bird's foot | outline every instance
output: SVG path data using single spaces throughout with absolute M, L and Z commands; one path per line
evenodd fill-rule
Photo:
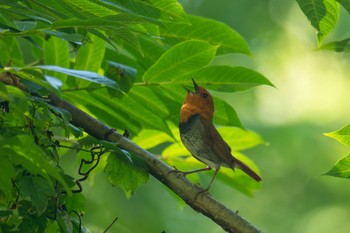
M 202 199 L 204 195 L 209 194 L 209 189 L 207 188 L 205 189 L 200 190 L 197 194 L 196 194 L 194 199 L 196 200 L 200 195 Z
M 187 172 L 182 171 L 178 170 L 174 165 L 173 167 L 174 169 L 168 172 L 168 175 L 172 173 L 176 173 L 178 177 L 179 176 L 182 175 L 180 176 L 185 176 L 189 173 Z

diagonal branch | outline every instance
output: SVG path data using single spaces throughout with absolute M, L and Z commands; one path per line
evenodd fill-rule
M 173 169 L 167 165 L 153 155 L 117 132 L 114 132 L 108 135 L 108 141 L 117 143 L 119 147 L 123 148 L 141 157 L 145 161 L 149 168 L 150 173 L 161 182 L 168 187 L 185 201 L 190 206 L 195 210 L 207 216 L 228 232 L 241 233 L 256 233 L 261 231 L 234 212 L 222 204 L 217 201 L 208 194 L 204 194 L 199 198 L 195 198 L 197 194 L 201 189 L 193 184 L 182 176 L 179 176 L 175 173 L 169 173 Z M 105 139 L 106 133 L 112 132 L 110 128 L 104 124 L 76 107 L 68 102 L 60 99 L 57 95 L 52 93 L 49 95 L 50 103 L 55 106 L 62 108 L 70 112 L 72 116 L 72 123 L 77 126 L 83 128 L 85 132 L 99 139 Z

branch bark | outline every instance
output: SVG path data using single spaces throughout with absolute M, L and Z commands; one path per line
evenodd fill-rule
M 254 233 L 263 232 L 241 217 L 236 213 L 217 201 L 208 194 L 204 193 L 196 198 L 197 193 L 202 190 L 200 188 L 194 185 L 183 176 L 179 176 L 175 173 L 170 173 L 173 169 L 157 158 L 152 154 L 137 145 L 127 138 L 116 132 L 112 132 L 108 137 L 107 140 L 118 144 L 118 146 L 131 152 L 141 157 L 145 161 L 149 168 L 150 174 L 168 187 L 185 201 L 190 206 L 195 210 L 207 216 L 228 232 L 241 233 Z M 111 132 L 111 128 L 84 112 L 68 102 L 60 99 L 56 94 L 52 93 L 49 95 L 50 103 L 53 105 L 64 109 L 71 113 L 72 117 L 72 123 L 76 126 L 83 128 L 85 132 L 99 139 L 106 139 L 105 137 L 106 133 Z

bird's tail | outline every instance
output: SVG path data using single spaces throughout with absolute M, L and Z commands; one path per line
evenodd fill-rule
M 245 164 L 241 161 L 237 159 L 235 159 L 235 165 L 248 175 L 255 180 L 259 182 L 260 181 L 262 180 L 261 177 Z

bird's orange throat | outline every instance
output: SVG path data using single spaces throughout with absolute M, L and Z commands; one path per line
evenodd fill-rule
M 199 106 L 188 103 L 185 102 L 182 106 L 181 108 L 180 115 L 180 123 L 186 123 L 191 116 L 198 114 L 203 118 L 210 120 L 212 120 L 213 116 L 213 112 L 210 109 L 202 108 Z

